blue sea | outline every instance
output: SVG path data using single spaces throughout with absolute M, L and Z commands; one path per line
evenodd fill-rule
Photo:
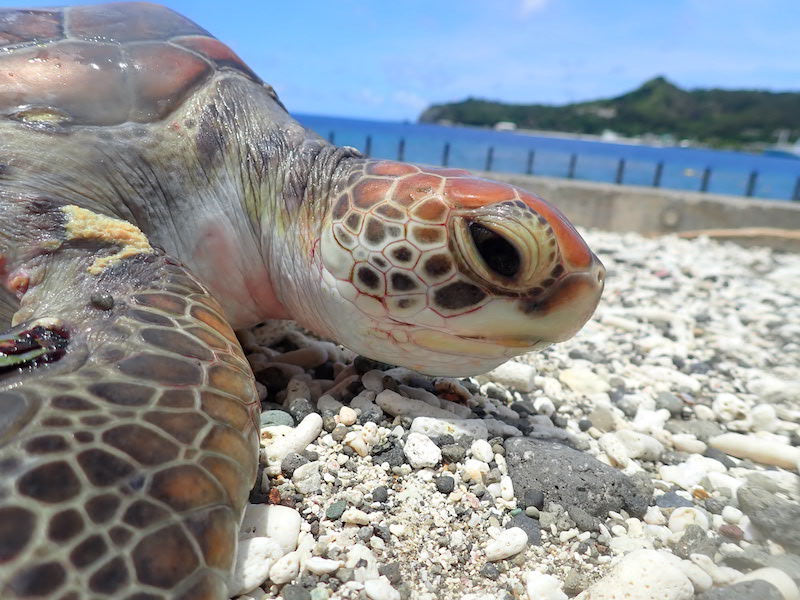
M 783 200 L 800 199 L 800 159 L 777 157 L 750 153 L 667 146 L 662 147 L 533 135 L 476 128 L 379 121 L 299 114 L 294 116 L 305 126 L 340 145 L 352 146 L 377 158 L 399 159 L 432 165 L 446 164 L 471 170 L 485 170 L 488 165 L 492 171 L 540 175 L 612 183 L 620 179 L 623 184 L 650 186 L 656 184 L 664 188 L 725 194 Z

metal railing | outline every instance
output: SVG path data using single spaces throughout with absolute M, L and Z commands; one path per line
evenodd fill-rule
M 546 176 L 561 177 L 575 180 L 581 155 L 571 152 L 564 173 L 548 172 Z M 740 195 L 747 197 L 755 197 L 760 176 L 759 170 L 751 170 L 748 175 Z M 616 160 L 616 167 L 613 178 L 613 183 L 624 185 L 629 161 L 622 157 Z M 536 172 L 537 162 L 537 151 L 529 149 L 525 158 L 523 173 L 527 175 L 545 175 Z M 649 185 L 656 188 L 662 187 L 664 177 L 665 161 L 658 161 L 654 164 L 652 178 Z M 702 170 L 697 191 L 705 194 L 709 191 L 713 175 L 713 169 L 708 166 Z M 491 172 L 496 167 L 496 157 L 495 146 L 488 145 L 482 167 L 484 171 Z M 444 142 L 438 164 L 444 167 L 450 166 L 452 155 L 451 142 Z M 401 161 L 405 160 L 407 151 L 406 138 L 400 136 L 396 148 L 396 160 Z M 795 181 L 793 190 L 788 198 L 793 201 L 800 201 L 800 174 Z M 362 152 L 367 156 L 371 156 L 373 151 L 373 137 L 367 134 Z M 328 139 L 331 143 L 335 143 L 335 131 L 330 131 Z M 392 158 L 386 155 L 381 158 Z

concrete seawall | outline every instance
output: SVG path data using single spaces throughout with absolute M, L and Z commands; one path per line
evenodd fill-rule
M 576 224 L 583 227 L 621 232 L 632 231 L 644 234 L 677 233 L 690 237 L 695 232 L 711 233 L 714 237 L 733 240 L 746 245 L 768 245 L 782 250 L 800 251 L 800 202 L 776 201 L 625 185 L 621 185 L 491 172 L 480 175 L 512 184 L 535 193 L 556 205 Z

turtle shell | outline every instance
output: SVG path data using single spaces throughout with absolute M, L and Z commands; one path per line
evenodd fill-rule
M 147 123 L 163 119 L 178 107 L 199 87 L 220 70 L 234 71 L 258 83 L 263 83 L 232 50 L 188 19 L 165 7 L 148 3 L 132 2 L 128 3 L 48 9 L 0 9 L 0 115 L 28 122 L 39 123 L 89 125 L 112 125 L 128 122 Z

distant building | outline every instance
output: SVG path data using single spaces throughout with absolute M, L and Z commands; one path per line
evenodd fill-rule
M 507 121 L 499 121 L 494 125 L 494 129 L 498 131 L 514 131 L 517 129 L 517 125 L 513 122 Z

